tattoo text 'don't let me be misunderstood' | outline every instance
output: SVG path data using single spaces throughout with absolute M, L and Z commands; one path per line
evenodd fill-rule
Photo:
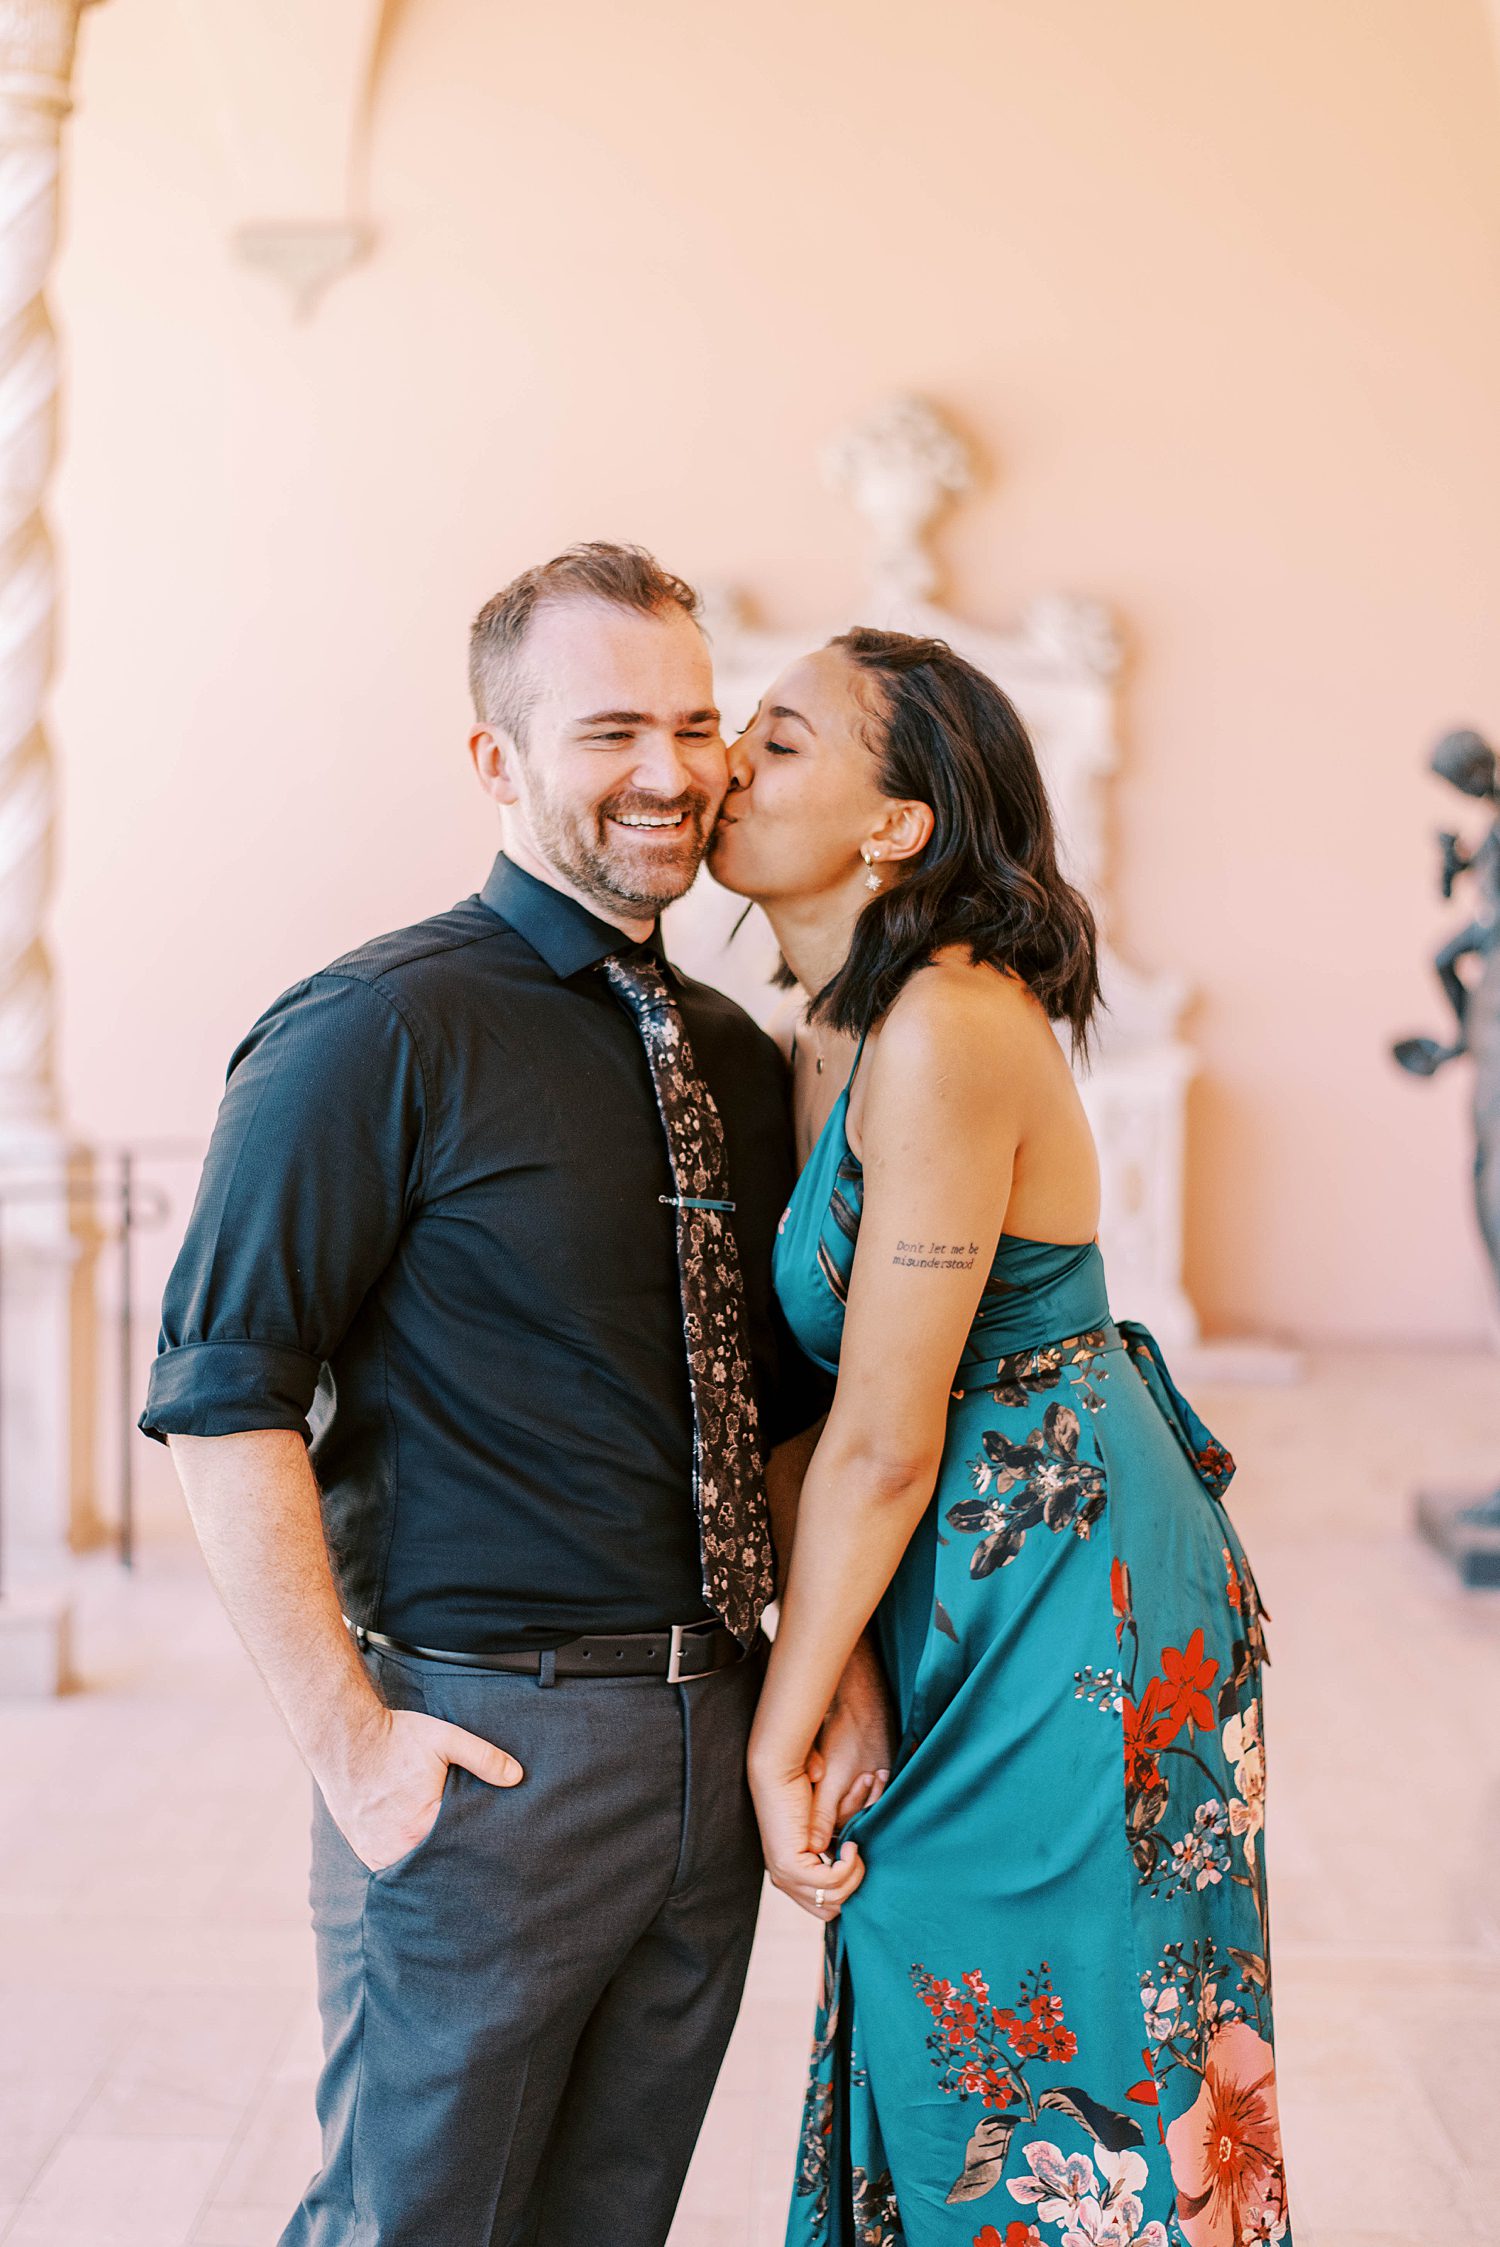
M 898 1238 L 892 1262 L 897 1266 L 917 1269 L 966 1271 L 972 1268 L 980 1253 L 979 1244 L 971 1242 L 917 1241 Z

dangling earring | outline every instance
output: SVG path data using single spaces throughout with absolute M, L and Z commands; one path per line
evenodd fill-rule
M 862 847 L 861 856 L 867 868 L 865 887 L 872 892 L 880 892 L 883 887 L 882 877 L 875 870 L 873 863 L 873 855 L 869 849 Z

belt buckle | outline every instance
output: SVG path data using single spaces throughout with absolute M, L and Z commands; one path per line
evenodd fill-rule
M 668 1683 L 676 1684 L 684 1681 L 681 1664 L 686 1627 L 674 1624 L 670 1629 L 670 1643 L 666 1679 Z

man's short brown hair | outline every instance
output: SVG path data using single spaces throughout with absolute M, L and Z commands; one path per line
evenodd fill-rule
M 640 546 L 595 541 L 576 544 L 549 561 L 523 572 L 489 600 L 475 618 L 470 635 L 469 680 L 476 715 L 482 725 L 496 726 L 518 740 L 529 707 L 524 676 L 518 657 L 531 621 L 539 606 L 567 598 L 591 599 L 650 615 L 675 607 L 696 620 L 700 607 L 699 596 L 685 581 L 662 568 L 651 554 Z

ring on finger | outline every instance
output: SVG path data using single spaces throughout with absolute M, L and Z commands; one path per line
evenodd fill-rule
M 814 1903 L 816 1908 L 823 1908 L 825 1903 L 825 1890 L 821 1887 L 816 1887 L 814 1893 Z

